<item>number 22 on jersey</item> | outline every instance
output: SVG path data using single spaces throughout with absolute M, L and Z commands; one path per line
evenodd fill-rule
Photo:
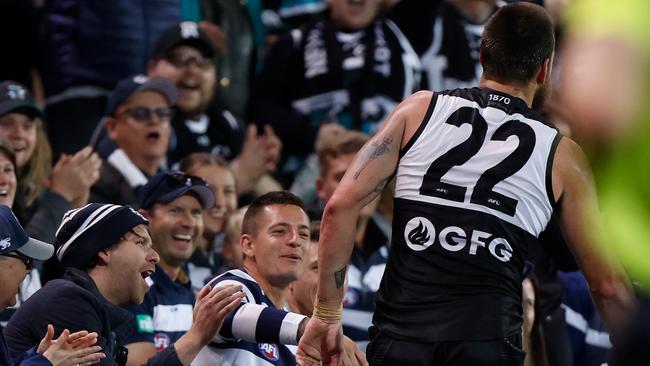
M 469 201 L 503 213 L 510 216 L 514 216 L 518 202 L 516 198 L 504 195 L 493 190 L 494 186 L 519 171 L 526 163 L 533 152 L 535 145 L 535 132 L 530 126 L 516 119 L 504 121 L 490 137 L 490 141 L 505 141 L 511 136 L 516 136 L 519 142 L 515 149 L 503 159 L 496 164 L 488 167 L 480 176 L 475 185 Z M 458 109 L 449 116 L 444 123 L 458 127 L 467 124 L 471 126 L 471 132 L 468 138 L 444 153 L 432 162 L 423 178 L 423 182 L 419 190 L 421 194 L 464 203 L 468 187 L 451 184 L 442 181 L 442 177 L 455 166 L 460 166 L 466 163 L 479 152 L 485 141 L 488 128 L 488 124 L 484 117 L 480 114 L 478 109 L 466 106 Z

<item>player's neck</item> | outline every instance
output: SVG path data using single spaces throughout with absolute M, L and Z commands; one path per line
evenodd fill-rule
M 532 106 L 533 99 L 535 94 L 534 89 L 531 85 L 525 86 L 521 85 L 507 84 L 501 83 L 497 81 L 488 79 L 482 76 L 480 83 L 481 87 L 489 88 L 522 99 L 526 103 L 529 108 Z

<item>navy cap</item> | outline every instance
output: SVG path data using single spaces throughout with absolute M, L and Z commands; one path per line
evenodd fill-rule
M 165 30 L 160 36 L 156 42 L 154 47 L 153 54 L 153 59 L 161 59 L 166 57 L 170 51 L 179 46 L 183 45 L 187 45 L 198 49 L 205 58 L 213 58 L 215 55 L 215 50 L 210 39 L 204 31 L 200 29 L 197 23 L 186 21 L 170 27 Z
M 42 118 L 44 115 L 41 109 L 36 106 L 33 98 L 28 89 L 21 84 L 13 81 L 7 81 L 0 83 L 0 116 L 3 116 L 12 112 L 19 110 L 25 111 L 35 116 Z
M 122 80 L 117 84 L 108 101 L 105 116 L 113 116 L 118 107 L 131 96 L 142 91 L 153 91 L 158 92 L 164 96 L 170 106 L 175 104 L 180 93 L 174 83 L 166 79 L 160 78 L 149 78 L 144 75 L 137 75 Z
M 141 224 L 148 225 L 148 220 L 130 206 L 95 203 L 91 203 L 81 208 L 70 210 L 63 217 L 62 222 L 57 230 L 55 242 L 57 258 L 64 267 L 72 267 L 82 269 L 86 269 L 88 265 L 94 262 L 97 254 L 111 245 L 119 242 L 124 235 L 134 227 Z
M 28 237 L 24 230 L 9 207 L 5 205 L 0 205 L 0 254 L 6 254 L 15 251 L 17 251 L 26 256 L 38 260 L 45 260 L 51 257 L 54 251 L 53 245 Z
M 144 209 L 149 209 L 156 203 L 168 203 L 179 197 L 189 193 L 195 193 L 199 199 L 203 208 L 212 208 L 215 204 L 215 199 L 214 192 L 208 186 L 207 182 L 201 178 L 180 172 L 170 172 L 166 173 L 160 173 L 150 179 L 147 183 L 139 189 L 140 207 Z

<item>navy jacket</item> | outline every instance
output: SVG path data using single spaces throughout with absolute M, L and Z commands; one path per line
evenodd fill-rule
M 57 94 L 69 86 L 88 85 L 112 89 L 116 82 L 130 75 L 145 73 L 147 62 L 156 39 L 167 27 L 180 22 L 180 0 L 51 0 L 46 2 L 45 35 L 41 69 L 46 95 Z
M 101 294 L 93 281 L 85 271 L 71 268 L 67 268 L 63 278 L 51 281 L 29 298 L 18 310 L 7 325 L 4 332 L 11 357 L 15 357 L 38 344 L 44 335 L 48 324 L 52 324 L 57 335 L 61 333 L 63 329 L 69 329 L 71 333 L 86 329 L 90 332 L 97 332 L 99 336 L 97 344 L 107 356 L 98 365 L 117 365 L 113 358 L 114 353 L 120 346 L 122 341 L 131 330 L 127 325 L 132 317 L 131 313 L 107 301 Z M 149 360 L 148 365 L 181 365 L 174 348 L 170 347 Z
M 41 354 L 36 352 L 34 347 L 33 348 L 19 356 L 15 363 L 13 363 L 9 355 L 3 335 L 2 328 L 0 328 L 0 365 L 5 366 L 3 365 L 38 366 L 50 366 L 53 364 Z

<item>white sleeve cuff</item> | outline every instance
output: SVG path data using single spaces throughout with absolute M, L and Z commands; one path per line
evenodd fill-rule
M 300 323 L 307 317 L 303 315 L 295 313 L 289 312 L 285 317 L 282 322 L 279 339 L 281 344 L 290 345 L 297 345 L 297 334 Z

